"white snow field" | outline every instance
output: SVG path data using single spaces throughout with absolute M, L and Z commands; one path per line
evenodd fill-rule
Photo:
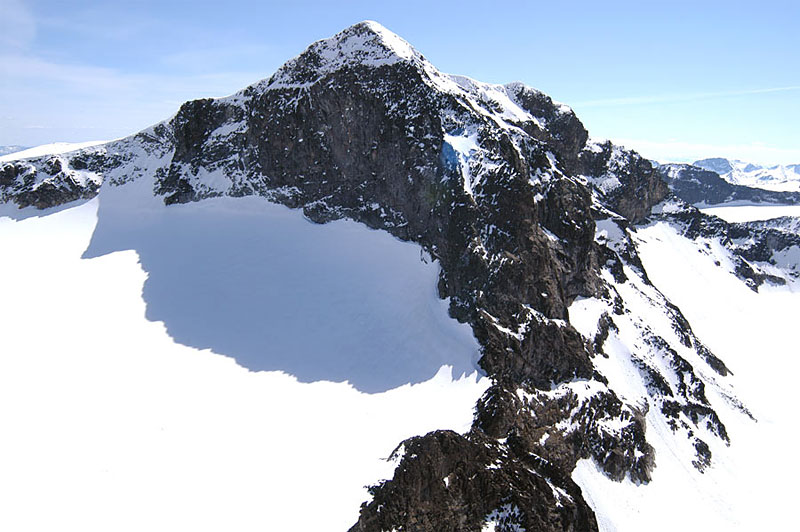
M 164 207 L 147 183 L 135 182 L 101 190 L 98 222 L 84 256 L 89 258 L 133 248 L 148 276 L 141 294 L 147 305 L 146 318 L 164 322 L 170 336 L 182 344 L 212 350 L 232 357 L 247 369 L 286 371 L 306 383 L 320 380 L 347 381 L 358 390 L 373 393 L 428 380 L 444 365 L 452 366 L 454 377 L 474 372 L 480 350 L 469 326 L 448 318 L 448 302 L 437 298 L 438 268 L 416 244 L 402 242 L 389 235 L 354 222 L 341 220 L 321 225 L 310 223 L 300 213 L 257 197 L 236 198 L 226 197 L 211 198 L 197 203 Z
M 728 252 L 712 239 L 698 244 L 682 236 L 671 225 L 660 222 L 632 233 L 650 280 L 685 314 L 698 337 L 735 373 L 726 379 L 757 422 L 733 408 L 721 395 L 707 386 L 709 397 L 726 426 L 731 442 L 729 447 L 707 438 L 713 452 L 712 465 L 701 474 L 691 466 L 691 458 L 659 416 L 648 414 L 648 440 L 656 449 L 656 467 L 649 485 L 636 485 L 627 480 L 619 484 L 609 480 L 588 460 L 581 461 L 573 475 L 596 513 L 602 531 L 675 530 L 785 530 L 791 528 L 795 491 L 793 486 L 800 473 L 800 467 L 794 456 L 794 444 L 797 440 L 796 381 L 800 371 L 800 349 L 797 342 L 797 313 L 800 308 L 800 282 L 781 287 L 764 285 L 755 293 L 733 274 Z
M 115 199 L 104 191 L 98 200 L 44 213 L 25 212 L 0 219 L 0 295 L 0 529 L 12 532 L 55 530 L 108 531 L 345 530 L 356 521 L 360 503 L 368 498 L 365 486 L 391 476 L 394 465 L 384 460 L 403 439 L 437 429 L 468 430 L 475 403 L 490 383 L 471 368 L 479 348 L 468 327 L 450 319 L 436 293 L 438 265 L 420 261 L 420 248 L 348 221 L 316 226 L 297 212 L 256 199 L 221 199 L 151 211 L 134 209 L 116 217 L 106 210 Z M 290 335 L 299 334 L 296 352 L 276 354 L 275 371 L 250 371 L 222 352 L 187 346 L 174 340 L 192 331 L 182 312 L 197 319 L 196 327 L 211 329 L 206 339 L 211 347 L 226 347 L 224 331 L 259 342 L 272 333 L 279 350 L 291 350 Z M 365 339 L 379 365 L 398 357 L 388 368 L 413 384 L 398 384 L 387 374 L 358 373 L 370 353 L 344 350 L 351 343 Z M 244 318 L 241 328 L 207 307 L 214 304 L 226 310 L 243 301 L 254 314 L 283 306 L 289 310 L 261 320 Z M 333 317 L 340 331 L 323 330 L 325 342 L 313 342 L 322 317 Z M 366 393 L 339 379 L 351 370 Z M 323 370 L 304 366 L 302 359 L 312 349 L 320 350 L 306 365 L 324 364 Z M 450 367 L 470 368 L 467 376 L 452 377 Z M 249 334 L 246 328 L 259 326 L 263 333 Z M 291 299 L 301 300 L 301 307 L 290 308 Z M 100 209 L 101 226 L 92 240 Z M 220 287 L 233 291 L 228 302 Z M 330 294 L 318 292 L 332 283 Z
M 757 205 L 745 203 L 732 203 L 711 207 L 701 207 L 702 212 L 719 217 L 728 222 L 734 223 L 763 220 L 786 216 L 800 217 L 800 205 Z
M 64 153 L 95 146 L 109 142 L 104 140 L 102 141 L 90 141 L 78 143 L 57 142 L 57 143 L 46 144 L 34 147 L 0 156 L 0 162 L 13 161 L 21 159 L 37 157 L 48 155 Z

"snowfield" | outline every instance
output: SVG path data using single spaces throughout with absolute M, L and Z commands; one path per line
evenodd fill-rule
M 427 357 L 413 342 L 399 349 L 384 320 L 390 315 L 398 332 L 438 335 L 462 367 L 477 356 L 477 341 L 446 314 L 446 304 L 435 296 L 437 264 L 421 262 L 419 248 L 348 222 L 317 227 L 283 206 L 242 204 L 243 220 L 252 221 L 252 209 L 282 209 L 271 218 L 282 222 L 257 234 L 276 233 L 302 247 L 314 233 L 324 234 L 331 247 L 344 246 L 360 261 L 375 250 L 358 245 L 383 245 L 393 259 L 415 253 L 415 267 L 399 282 L 391 265 L 372 275 L 335 270 L 343 287 L 357 282 L 381 295 L 401 293 L 411 286 L 426 287 L 421 296 L 371 301 L 368 314 L 346 305 L 338 307 L 342 324 L 353 324 L 340 336 L 373 334 L 372 347 L 383 342 L 386 353 L 406 355 L 390 369 L 411 372 L 417 384 L 396 385 L 379 393 L 365 393 L 346 382 L 332 382 L 309 377 L 307 383 L 284 371 L 249 371 L 224 354 L 177 343 L 162 322 L 148 320 L 142 286 L 165 270 L 144 271 L 142 258 L 134 250 L 96 250 L 92 258 L 82 258 L 98 224 L 98 200 L 45 213 L 26 212 L 16 218 L 0 217 L 0 243 L 5 257 L 0 263 L 0 405 L 0 508 L 0 529 L 11 531 L 73 530 L 94 531 L 191 530 L 344 530 L 356 521 L 359 504 L 368 498 L 365 486 L 391 476 L 395 465 L 384 460 L 401 440 L 436 429 L 468 430 L 475 403 L 489 383 L 472 369 L 453 378 L 447 362 L 434 369 L 414 366 L 414 359 Z M 235 219 L 236 205 L 195 204 L 171 211 L 177 215 Z M 315 259 L 313 246 L 293 263 L 296 270 L 314 272 L 307 263 Z M 334 342 L 324 354 L 343 363 L 350 354 Z M 183 263 L 187 277 L 215 272 Z M 182 285 L 213 288 L 214 275 Z M 238 262 L 221 260 L 216 266 L 234 267 Z M 183 301 L 187 313 L 198 299 Z M 238 263 L 248 277 L 251 265 Z
M 701 208 L 702 212 L 719 217 L 730 223 L 736 223 L 770 219 L 785 216 L 800 217 L 800 205 L 772 205 L 736 204 L 732 203 L 711 207 L 705 207 Z
M 95 146 L 103 144 L 109 141 L 86 141 L 88 142 L 74 143 L 60 142 L 42 145 L 30 148 L 20 151 L 13 152 L 5 155 L 0 155 L 0 162 L 13 161 L 21 159 L 37 157 L 47 155 L 64 153 Z
M 727 251 L 720 245 L 703 246 L 680 235 L 675 228 L 663 221 L 637 230 L 633 235 L 640 256 L 651 280 L 687 317 L 697 335 L 734 373 L 729 379 L 737 396 L 752 413 L 754 420 L 725 404 L 724 398 L 710 396 L 727 428 L 731 443 L 729 448 L 714 440 L 712 465 L 701 474 L 690 465 L 691 457 L 675 444 L 679 440 L 652 410 L 648 415 L 648 440 L 656 450 L 656 467 L 649 485 L 636 485 L 627 480 L 617 484 L 604 476 L 591 461 L 581 460 L 572 476 L 597 514 L 600 529 L 606 531 L 667 530 L 784 530 L 793 519 L 794 481 L 800 474 L 800 467 L 792 456 L 792 442 L 797 441 L 795 392 L 797 376 L 800 372 L 800 349 L 797 342 L 797 312 L 800 307 L 800 282 L 781 287 L 764 285 L 755 293 L 734 275 Z M 585 316 L 591 309 L 577 307 Z

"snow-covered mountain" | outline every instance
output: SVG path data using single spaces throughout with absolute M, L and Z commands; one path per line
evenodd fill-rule
M 0 163 L 1 236 L 14 256 L 0 276 L 13 301 L 2 321 L 13 334 L 3 335 L 4 376 L 13 391 L 55 393 L 67 405 L 53 416 L 44 405 L 33 412 L 103 440 L 102 453 L 81 453 L 72 470 L 52 460 L 57 484 L 67 486 L 70 473 L 90 480 L 66 494 L 67 501 L 85 501 L 100 493 L 110 516 L 88 528 L 119 529 L 112 515 L 163 513 L 161 521 L 179 529 L 184 508 L 150 496 L 143 502 L 122 489 L 144 481 L 130 461 L 127 420 L 146 436 L 137 459 L 149 472 L 148 455 L 177 457 L 164 493 L 180 492 L 181 502 L 203 501 L 203 471 L 224 487 L 224 508 L 202 503 L 190 527 L 214 529 L 227 515 L 248 516 L 237 529 L 275 528 L 376 530 L 535 530 L 748 529 L 769 519 L 739 503 L 768 504 L 748 491 L 751 485 L 769 485 L 793 467 L 749 468 L 753 437 L 785 438 L 784 410 L 761 392 L 758 369 L 737 378 L 739 367 L 752 368 L 749 337 L 731 343 L 722 335 L 746 334 L 740 309 L 763 308 L 764 358 L 787 356 L 792 349 L 782 311 L 797 303 L 799 235 L 776 227 L 732 224 L 707 216 L 671 195 L 658 170 L 633 151 L 592 140 L 572 109 L 521 83 L 492 85 L 440 72 L 406 41 L 374 22 L 362 22 L 315 44 L 266 79 L 226 98 L 188 101 L 173 117 L 128 138 L 76 150 Z M 70 376 L 93 375 L 85 397 L 65 385 L 38 386 L 37 368 L 43 353 L 50 364 L 82 363 Z M 40 456 L 19 443 L 11 481 L 25 485 Z M 241 487 L 219 462 L 245 475 L 251 460 L 258 475 Z M 194 434 L 204 450 L 186 460 L 180 452 Z M 46 456 L 59 441 L 40 428 L 40 448 Z M 704 306 L 704 297 L 731 293 L 727 306 Z M 25 433 L 26 415 L 9 419 L 10 433 Z M 131 400 L 155 389 L 156 407 Z M 25 498 L 16 494 L 15 517 L 27 517 Z M 710 280 L 682 281 L 695 268 Z M 30 335 L 32 327 L 54 328 L 53 335 Z M 791 507 L 779 493 L 770 507 Z M 80 511 L 66 519 L 88 527 Z M 135 301 L 139 307 L 117 308 L 116 300 Z M 118 407 L 96 412 L 95 400 Z M 400 428 L 388 429 L 406 407 Z M 139 516 L 138 528 L 155 528 Z M 55 488 L 46 499 L 66 496 Z
M 722 158 L 708 158 L 691 163 L 695 166 L 718 173 L 722 178 L 731 184 L 776 191 L 800 192 L 800 164 L 764 166 L 737 160 L 733 160 Z

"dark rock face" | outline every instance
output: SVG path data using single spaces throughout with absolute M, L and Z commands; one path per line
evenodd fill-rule
M 756 203 L 766 203 L 793 204 L 800 203 L 800 193 L 792 192 L 778 192 L 732 184 L 721 178 L 718 172 L 712 171 L 695 166 L 682 164 L 666 164 L 658 167 L 659 172 L 673 193 L 685 202 L 693 204 L 704 203 L 710 205 L 733 201 L 748 201 Z M 721 163 L 717 166 L 709 165 L 709 167 L 720 167 L 720 171 L 730 171 L 730 164 L 724 159 L 720 159 Z
M 57 157 L 46 157 L 40 159 L 39 166 L 18 162 L 7 163 L 0 166 L 0 201 L 7 202 L 13 202 L 20 208 L 32 206 L 38 209 L 43 209 L 68 203 L 81 199 L 89 199 L 95 196 L 99 189 L 100 183 L 91 179 L 83 180 L 77 177 L 72 168 L 65 167 L 65 162 Z
M 539 118 L 546 124 L 546 128 L 527 126 L 526 131 L 532 136 L 547 143 L 564 164 L 571 167 L 576 164 L 576 157 L 584 147 L 588 139 L 588 133 L 580 121 L 571 109 L 561 107 L 552 101 L 550 97 L 541 92 L 521 84 L 514 84 L 507 85 L 521 107 L 535 117 Z
M 755 230 L 764 229 L 772 229 L 781 232 L 796 235 L 800 235 L 800 218 L 786 216 L 768 220 L 748 222 L 744 224 L 747 227 Z
M 518 449 L 524 449 L 526 453 L 544 457 L 559 469 L 571 471 L 579 458 L 593 458 L 612 479 L 621 480 L 627 476 L 637 482 L 649 482 L 653 463 L 653 452 L 645 437 L 645 410 L 625 405 L 612 393 L 604 391 L 584 400 L 571 390 L 552 394 L 531 388 L 511 394 L 499 384 L 489 389 L 479 403 L 475 424 L 482 432 L 495 438 L 513 440 Z M 618 419 L 624 427 L 618 434 L 601 428 L 605 420 Z M 555 431 L 552 427 L 574 421 L 570 429 Z
M 362 517 L 350 531 L 368 532 L 394 529 L 452 531 L 481 531 L 488 520 L 496 523 L 496 530 L 541 530 L 596 531 L 597 527 L 593 512 L 583 500 L 580 489 L 570 478 L 544 459 L 521 448 L 515 439 L 511 438 L 504 444 L 499 446 L 480 432 L 471 432 L 465 437 L 449 431 L 438 431 L 405 441 L 398 453 L 399 463 L 392 480 L 373 488 L 374 500 L 362 506 Z
M 576 172 L 583 175 L 615 178 L 620 184 L 605 189 L 601 188 L 605 199 L 604 203 L 614 211 L 633 222 L 640 222 L 649 214 L 651 207 L 664 199 L 669 193 L 668 187 L 651 163 L 634 152 L 623 150 L 608 142 L 594 146 L 594 149 L 585 149 L 579 154 Z
M 450 298 L 452 317 L 470 324 L 483 349 L 479 365 L 495 382 L 476 406 L 475 423 L 465 436 L 442 430 L 403 442 L 394 478 L 372 488 L 373 500 L 364 504 L 354 530 L 480 530 L 487 521 L 497 522 L 498 530 L 597 530 L 596 519 L 570 476 L 578 459 L 591 458 L 613 479 L 648 482 L 656 457 L 646 438 L 648 410 L 693 426 L 715 418 L 694 369 L 664 340 L 642 327 L 656 354 L 668 363 L 683 387 L 675 390 L 653 364 L 640 362 L 651 396 L 644 404 L 629 404 L 618 397 L 593 363 L 629 311 L 606 274 L 620 285 L 633 277 L 650 284 L 630 238 L 597 239 L 598 223 L 612 220 L 621 234 L 648 216 L 652 207 L 668 195 L 667 185 L 646 159 L 610 144 L 587 144 L 587 131 L 572 111 L 522 84 L 494 86 L 440 73 L 415 51 L 384 36 L 386 30 L 364 22 L 311 47 L 269 78 L 228 99 L 188 101 L 173 119 L 106 147 L 55 157 L 72 165 L 68 174 L 45 158 L 0 166 L 1 199 L 22 205 L 53 206 L 74 196 L 89 197 L 98 190 L 85 179 L 78 188 L 47 195 L 36 203 L 26 197 L 38 189 L 29 176 L 47 173 L 61 189 L 82 175 L 101 175 L 109 188 L 140 179 L 152 179 L 153 193 L 167 205 L 222 195 L 258 195 L 302 211 L 318 224 L 346 217 L 419 244 L 441 263 L 440 296 Z M 596 335 L 586 339 L 570 323 L 569 306 L 580 296 L 609 303 Z M 711 367 L 723 375 L 728 369 L 695 338 L 679 309 L 667 312 L 685 347 L 697 350 Z M 698 453 L 697 468 L 707 467 L 711 454 L 705 441 L 691 441 Z M 726 439 L 723 423 L 713 423 L 718 435 Z

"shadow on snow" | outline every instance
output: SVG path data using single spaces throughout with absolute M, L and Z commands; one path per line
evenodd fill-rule
M 342 220 L 319 226 L 304 219 L 301 213 L 254 198 L 218 198 L 193 204 L 138 210 L 106 202 L 101 194 L 97 225 L 84 259 L 126 249 L 135 249 L 148 276 L 143 289 L 147 319 L 164 323 L 170 336 L 180 343 L 233 357 L 241 365 L 252 370 L 280 370 L 296 376 L 301 382 L 348 381 L 360 391 L 374 393 L 430 379 L 444 365 L 452 365 L 454 377 L 474 371 L 479 349 L 469 327 L 447 316 L 447 304 L 436 296 L 438 266 L 422 262 L 419 245 L 401 242 L 385 232 L 371 230 L 355 222 Z

